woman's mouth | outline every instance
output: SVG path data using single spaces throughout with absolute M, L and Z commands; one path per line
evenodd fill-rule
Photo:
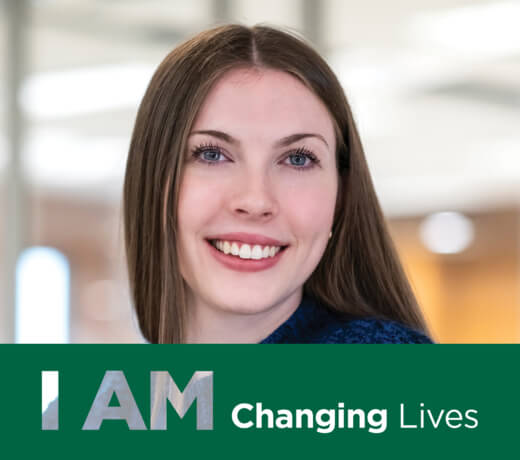
M 239 271 L 257 271 L 266 269 L 275 265 L 280 259 L 288 245 L 284 246 L 254 245 L 235 241 L 219 240 L 206 240 L 214 257 L 221 263 L 228 268 Z
M 287 246 L 252 245 L 245 243 L 222 240 L 210 240 L 210 243 L 217 249 L 227 255 L 230 255 L 238 257 L 242 259 L 248 259 L 259 260 L 273 257 L 281 250 L 285 249 Z

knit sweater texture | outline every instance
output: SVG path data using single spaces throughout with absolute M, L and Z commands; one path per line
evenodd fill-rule
M 317 344 L 426 344 L 433 343 L 431 339 L 421 332 L 412 329 L 395 321 L 371 318 L 359 318 L 345 317 L 319 305 L 312 297 L 304 296 L 299 306 L 289 318 L 260 343 L 267 344 L 299 344 L 304 343 Z

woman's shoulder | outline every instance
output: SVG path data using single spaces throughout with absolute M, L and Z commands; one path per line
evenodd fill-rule
M 342 313 L 335 309 L 330 309 L 325 307 L 311 297 L 304 296 L 299 306 L 292 316 L 260 343 L 266 344 L 289 343 L 338 344 L 394 344 L 432 343 L 431 339 L 423 333 L 393 320 L 370 317 L 358 317 Z
M 338 319 L 326 327 L 315 339 L 320 343 L 334 343 L 338 344 L 342 343 L 359 344 L 430 344 L 434 342 L 425 334 L 395 321 L 375 318 L 362 318 Z

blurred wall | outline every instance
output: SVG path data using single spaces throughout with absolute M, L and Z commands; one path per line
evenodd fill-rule
M 58 248 L 69 260 L 71 273 L 70 342 L 139 342 L 141 338 L 132 313 L 124 262 L 120 200 L 127 149 L 138 104 L 154 69 L 170 50 L 187 37 L 217 22 L 271 23 L 294 28 L 312 40 L 329 61 L 344 86 L 358 124 L 377 191 L 402 258 L 435 339 L 441 342 L 520 342 L 520 186 L 520 134 L 517 127 L 520 113 L 520 36 L 515 18 L 520 17 L 518 2 L 457 0 L 388 1 L 268 1 L 224 0 L 111 2 L 82 0 L 26 2 L 27 14 L 17 30 L 24 39 L 19 101 L 23 122 L 19 154 L 23 171 L 13 174 L 11 159 L 11 139 L 8 72 L 10 65 L 6 6 L 10 0 L 2 0 L 0 19 L 0 82 L 4 90 L 0 98 L 0 248 L 2 330 L 12 332 L 14 307 L 6 294 L 15 288 L 7 275 L 15 270 L 6 246 L 17 234 L 9 205 L 13 203 L 12 174 L 23 183 L 24 205 L 16 208 L 26 219 L 27 246 L 42 245 Z M 438 254 L 428 249 L 421 238 L 421 225 L 430 214 L 441 211 L 460 212 L 471 221 L 475 234 L 468 247 L 454 254 Z

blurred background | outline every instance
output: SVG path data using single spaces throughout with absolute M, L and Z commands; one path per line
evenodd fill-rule
M 167 0 L 0 0 L 0 228 L 0 342 L 126 343 L 142 341 L 132 313 L 125 271 L 120 201 L 126 156 L 137 108 L 151 75 L 165 55 L 180 42 L 210 25 L 226 22 L 267 23 L 291 27 L 306 36 L 327 59 L 343 84 L 358 123 L 375 186 L 406 269 L 435 340 L 444 343 L 520 342 L 520 26 L 520 1 L 436 0 Z

